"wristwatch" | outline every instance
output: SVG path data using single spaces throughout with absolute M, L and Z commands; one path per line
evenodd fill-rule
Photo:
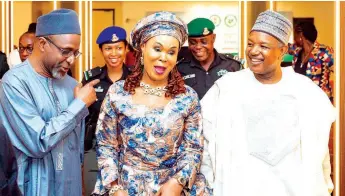
M 109 196 L 110 195 L 116 194 L 114 193 L 120 190 L 124 190 L 123 186 L 119 185 L 116 185 L 112 187 L 109 192 Z

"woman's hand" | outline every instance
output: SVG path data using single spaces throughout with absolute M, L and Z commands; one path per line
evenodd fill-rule
M 116 192 L 112 194 L 109 194 L 109 196 L 128 196 L 128 192 L 124 190 L 116 190 L 118 191 L 114 191 Z M 112 188 L 113 187 L 118 185 L 118 180 L 114 181 L 111 183 Z
M 110 196 L 128 196 L 128 195 L 127 191 L 121 190 L 116 191 L 113 195 Z
M 181 195 L 183 188 L 178 182 L 175 178 L 172 178 L 164 184 L 163 185 L 160 189 L 156 195 L 157 196 L 181 196 Z

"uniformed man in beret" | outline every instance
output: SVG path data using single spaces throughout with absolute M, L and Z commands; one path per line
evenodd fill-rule
M 213 33 L 215 26 L 211 20 L 204 18 L 197 18 L 188 23 L 188 47 L 191 53 L 192 53 L 191 58 L 185 58 L 178 66 L 179 71 L 183 77 L 186 84 L 190 86 L 198 93 L 199 99 L 202 99 L 205 94 L 214 83 L 214 82 L 228 72 L 232 72 L 237 71 L 241 69 L 241 63 L 229 56 L 218 53 L 214 47 L 214 43 L 217 35 Z

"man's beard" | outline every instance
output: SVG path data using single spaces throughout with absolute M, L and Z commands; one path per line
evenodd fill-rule
M 51 72 L 53 78 L 57 79 L 61 80 L 59 79 L 64 79 L 66 77 L 67 73 L 63 74 L 62 75 L 60 71 L 59 73 L 59 69 L 61 68 L 61 65 L 57 63 L 52 69 Z

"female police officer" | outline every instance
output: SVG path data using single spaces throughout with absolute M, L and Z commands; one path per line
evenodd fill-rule
M 105 60 L 105 65 L 101 67 L 96 67 L 90 70 L 84 72 L 84 77 L 82 83 L 85 84 L 94 79 L 98 79 L 101 81 L 95 87 L 97 95 L 98 100 L 94 104 L 89 107 L 89 115 L 86 120 L 87 125 L 86 132 L 85 151 L 92 149 L 92 140 L 94 133 L 95 128 L 98 118 L 100 107 L 109 87 L 115 82 L 119 80 L 124 80 L 127 76 L 129 72 L 128 68 L 124 65 L 124 61 L 126 54 L 126 49 L 127 45 L 126 36 L 126 32 L 123 28 L 115 26 L 110 26 L 102 31 L 98 37 L 96 41 Z
M 126 48 L 128 43 L 126 40 L 126 32 L 123 28 L 115 26 L 110 26 L 103 30 L 98 37 L 96 43 L 98 44 L 105 61 L 105 65 L 100 67 L 96 67 L 90 70 L 84 72 L 84 76 L 82 81 L 83 85 L 95 79 L 99 79 L 100 81 L 95 87 L 98 100 L 89 107 L 89 115 L 86 119 L 86 128 L 84 150 L 89 152 L 85 154 L 84 169 L 86 171 L 85 176 L 86 189 L 93 188 L 96 180 L 96 172 L 91 171 L 97 171 L 96 157 L 93 149 L 94 145 L 94 135 L 101 105 L 109 87 L 115 82 L 126 78 L 129 73 L 128 68 L 124 64 L 126 53 Z M 91 190 L 86 190 L 86 194 L 89 195 Z

